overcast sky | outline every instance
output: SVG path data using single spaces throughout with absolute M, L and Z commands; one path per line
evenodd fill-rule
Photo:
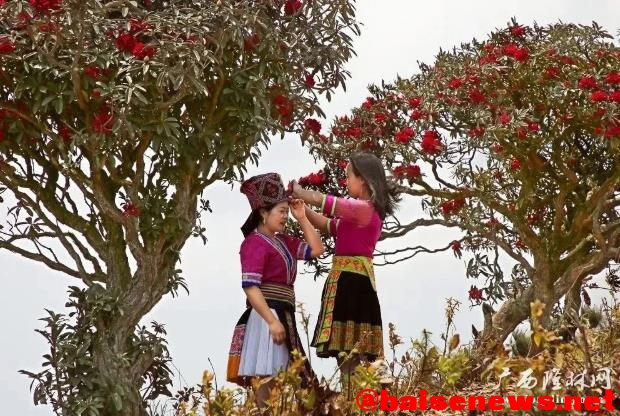
M 566 22 L 588 24 L 595 20 L 616 37 L 620 20 L 620 7 L 617 0 L 553 0 L 485 1 L 437 0 L 425 2 L 409 0 L 362 0 L 357 3 L 359 20 L 363 23 L 362 34 L 355 42 L 357 57 L 348 64 L 352 77 L 347 86 L 347 92 L 339 91 L 331 102 L 323 106 L 329 118 L 344 114 L 364 100 L 368 84 L 392 80 L 398 75 L 405 77 L 417 71 L 416 61 L 431 63 L 439 48 L 450 48 L 472 38 L 483 39 L 495 28 L 505 27 L 513 16 L 522 24 Z M 174 299 L 168 296 L 162 300 L 143 322 L 154 320 L 165 324 L 174 364 L 180 371 L 175 387 L 199 384 L 203 369 L 210 369 L 209 358 L 213 363 L 219 384 L 224 382 L 228 349 L 233 328 L 244 307 L 245 298 L 241 288 L 238 249 L 243 237 L 239 228 L 249 213 L 248 201 L 236 186 L 232 189 L 223 183 L 208 187 L 206 195 L 215 211 L 206 219 L 209 240 L 205 246 L 199 239 L 189 240 L 182 253 L 182 268 L 190 287 L 190 294 Z M 16 372 L 21 369 L 38 371 L 47 347 L 42 337 L 34 332 L 46 307 L 60 312 L 67 298 L 67 286 L 77 282 L 33 262 L 0 250 L 0 261 L 3 287 L 0 291 L 0 399 L 2 414 L 28 416 L 53 414 L 51 408 L 33 405 L 29 387 L 30 380 Z M 464 303 L 456 317 L 457 330 L 466 342 L 470 337 L 470 324 L 475 323 L 480 329 L 482 320 L 479 308 L 470 309 L 466 291 L 473 282 L 464 278 L 464 262 L 447 253 L 442 255 L 420 257 L 399 265 L 379 268 L 376 273 L 386 337 L 388 322 L 394 322 L 403 340 L 418 337 L 424 327 L 438 336 L 444 329 L 445 298 L 453 297 Z M 273 171 L 279 172 L 285 181 L 299 177 L 317 169 L 296 136 L 288 136 L 282 141 L 278 139 L 263 154 L 259 167 L 251 166 L 249 175 Z M 315 282 L 310 275 L 299 275 L 296 284 L 297 297 L 311 314 L 311 331 L 316 321 L 323 279 Z M 432 246 L 444 245 L 457 236 L 440 230 L 429 230 L 408 236 L 407 242 Z M 313 354 L 312 365 L 319 374 L 331 375 L 335 367 L 334 360 L 319 360 Z M 415 212 L 411 206 L 404 206 L 405 213 Z

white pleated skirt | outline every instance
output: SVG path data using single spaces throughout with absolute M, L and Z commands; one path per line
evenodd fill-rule
M 285 344 L 277 345 L 272 339 L 267 323 L 255 310 L 251 310 L 245 330 L 245 335 L 242 348 L 239 367 L 239 376 L 271 376 L 286 368 L 289 360 L 289 352 Z M 275 316 L 275 310 L 271 310 Z

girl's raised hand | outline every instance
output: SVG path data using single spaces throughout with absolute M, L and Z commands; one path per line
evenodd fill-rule
M 294 218 L 298 221 L 302 220 L 306 217 L 305 210 L 305 204 L 303 200 L 301 199 L 293 199 L 289 202 L 289 206 L 291 210 L 291 212 Z

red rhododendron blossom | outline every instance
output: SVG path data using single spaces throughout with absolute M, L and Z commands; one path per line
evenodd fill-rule
M 413 129 L 410 127 L 406 127 L 395 134 L 395 142 L 401 144 L 408 144 L 413 137 L 415 133 Z
M 118 49 L 122 51 L 132 53 L 137 42 L 136 38 L 131 34 L 126 32 L 122 32 L 118 37 L 115 42 Z
M 483 137 L 485 132 L 485 128 L 480 126 L 476 127 L 474 127 L 469 130 L 469 136 L 473 138 L 478 138 Z
M 504 112 L 502 112 L 499 117 L 499 121 L 503 124 L 508 124 L 512 120 L 512 116 L 508 113 Z
M 617 71 L 612 71 L 605 77 L 605 81 L 609 84 L 614 85 L 620 84 L 620 73 Z
M 302 2 L 298 0 L 287 0 L 284 6 L 284 11 L 286 15 L 293 15 L 300 11 L 303 6 Z
M 413 97 L 408 100 L 408 103 L 411 109 L 416 108 L 420 106 L 422 101 L 421 97 L 417 96 L 419 97 Z
M 101 69 L 98 67 L 89 65 L 85 67 L 84 72 L 85 75 L 93 79 L 97 79 L 100 78 L 101 74 Z
M 130 19 L 130 32 L 133 34 L 147 30 L 149 27 L 148 23 L 142 20 L 133 18 L 135 19 Z
M 472 285 L 469 290 L 468 295 L 470 300 L 479 301 L 479 300 L 483 300 L 483 294 L 482 290 Z
M 442 150 L 443 146 L 440 140 L 439 134 L 436 131 L 429 130 L 424 133 L 421 145 L 423 152 L 430 154 L 437 154 Z
M 513 159 L 511 162 L 511 169 L 515 171 L 520 170 L 521 168 L 521 162 L 517 159 Z
M 114 122 L 113 116 L 109 108 L 104 107 L 99 110 L 95 115 L 92 122 L 92 128 L 94 132 L 104 134 L 111 133 Z
M 374 118 L 375 122 L 378 123 L 384 123 L 388 118 L 388 116 L 382 113 L 375 113 Z
M 424 118 L 429 114 L 425 111 L 421 110 L 414 110 L 410 116 L 411 120 L 419 120 Z
M 292 104 L 288 98 L 282 95 L 276 95 L 272 101 L 279 115 L 283 118 L 287 118 L 291 116 L 294 108 Z
M 504 149 L 502 145 L 498 143 L 495 144 L 491 146 L 491 150 L 496 153 L 502 153 Z
M 371 97 L 368 97 L 364 102 L 362 105 L 363 108 L 367 110 L 371 109 L 375 103 L 375 99 Z
M 249 52 L 254 51 L 260 44 L 262 39 L 261 38 L 258 34 L 254 34 L 244 39 L 244 51 Z
M 592 92 L 591 96 L 591 100 L 594 102 L 600 102 L 607 101 L 608 99 L 608 94 L 604 91 L 599 90 L 597 91 Z
M 55 10 L 59 10 L 61 6 L 61 0 L 29 0 L 29 3 L 36 12 L 40 14 L 47 14 Z
M 574 65 L 577 63 L 572 57 L 564 55 L 563 55 L 558 58 L 564 65 L 570 65 L 568 66 Z
M 545 74 L 544 72 L 545 78 L 551 79 L 558 78 L 560 73 L 560 70 L 556 67 L 549 67 L 545 69 Z
M 319 121 L 315 119 L 311 118 L 304 120 L 304 125 L 306 129 L 314 133 L 315 134 L 319 134 L 321 130 L 321 125 Z
M 140 215 L 140 211 L 138 207 L 136 206 L 131 202 L 127 202 L 122 205 L 123 213 L 125 216 L 132 217 L 137 217 Z
M 620 103 L 620 90 L 618 91 L 613 91 L 609 96 L 609 101 L 613 102 Z
M 10 38 L 6 36 L 2 36 L 1 38 L 0 36 L 0 54 L 8 54 L 13 52 L 16 48 L 15 44 L 14 44 Z
M 525 27 L 524 27 L 520 25 L 515 25 L 510 28 L 510 31 L 513 36 L 518 37 L 525 35 L 526 31 Z
M 579 79 L 578 84 L 579 88 L 584 89 L 593 89 L 597 88 L 597 83 L 596 79 L 592 76 L 590 75 L 586 75 L 588 76 L 584 76 Z
M 471 101 L 475 104 L 480 104 L 486 102 L 486 98 L 482 92 L 481 92 L 477 89 L 473 89 L 469 91 L 468 96 Z
M 463 198 L 457 198 L 455 199 L 446 201 L 440 204 L 440 207 L 444 215 L 450 215 L 450 214 L 458 212 L 465 204 L 465 199 Z
M 72 135 L 72 131 L 68 126 L 64 125 L 61 125 L 58 130 L 58 134 L 63 140 L 63 141 L 67 143 L 71 141 Z
M 304 84 L 307 88 L 312 89 L 315 85 L 315 81 L 313 75 L 309 73 L 305 73 L 304 78 Z
M 490 64 L 497 63 L 498 58 L 497 55 L 493 54 L 488 54 L 488 55 L 480 57 L 478 61 L 480 65 L 485 65 Z
M 528 125 L 528 129 L 533 132 L 535 132 L 539 131 L 540 127 L 538 123 L 534 122 L 529 122 Z
M 138 59 L 142 60 L 146 58 L 146 57 L 150 58 L 154 57 L 156 53 L 156 49 L 154 47 L 148 46 L 147 46 L 141 42 L 136 42 L 132 51 L 132 55 Z
M 524 127 L 519 127 L 516 132 L 517 136 L 520 140 L 525 140 L 527 137 L 528 130 Z
M 450 89 L 457 89 L 461 86 L 463 82 L 461 79 L 457 78 L 455 78 L 450 81 L 448 85 Z
M 450 244 L 450 246 L 454 252 L 459 258 L 462 254 L 461 250 L 462 248 L 460 241 L 456 240 L 453 240 Z
M 503 51 L 504 55 L 509 56 L 513 58 L 518 61 L 526 61 L 529 57 L 529 53 L 527 49 L 511 43 L 504 46 Z
M 316 173 L 312 173 L 305 178 L 308 184 L 311 185 L 316 186 L 320 186 L 326 183 L 326 178 L 323 172 L 321 171 L 320 171 Z M 301 184 L 301 179 L 300 182 Z
M 400 179 L 404 178 L 415 179 L 421 176 L 421 168 L 417 165 L 407 165 L 409 166 L 402 165 L 404 166 L 399 166 L 395 168 L 393 173 L 395 177 Z

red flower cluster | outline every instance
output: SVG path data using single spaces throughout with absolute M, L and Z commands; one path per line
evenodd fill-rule
M 450 244 L 450 246 L 454 252 L 455 255 L 460 258 L 462 254 L 461 250 L 462 248 L 461 242 L 457 240 L 453 240 Z
M 29 0 L 29 3 L 36 12 L 40 14 L 48 14 L 53 11 L 59 10 L 61 7 L 61 0 Z
M 516 158 L 511 161 L 511 168 L 513 171 L 517 171 L 521 169 L 521 162 Z
M 92 122 L 92 128 L 94 132 L 98 133 L 107 134 L 112 132 L 112 128 L 114 123 L 113 115 L 110 109 L 106 107 L 102 107 L 95 115 Z
M 620 84 L 620 73 L 616 71 L 612 71 L 606 76 L 605 80 L 608 84 L 612 85 L 616 85 Z
M 143 59 L 147 57 L 152 58 L 156 53 L 156 49 L 150 46 L 147 46 L 143 43 L 137 40 L 137 38 L 132 33 L 122 32 L 116 40 L 116 44 L 117 48 L 125 52 L 131 53 L 133 55 L 138 59 Z
M 425 153 L 432 154 L 437 154 L 443 149 L 443 145 L 437 132 L 431 130 L 427 130 L 424 134 L 421 144 L 422 149 Z
M 412 109 L 416 108 L 420 106 L 422 101 L 421 97 L 417 96 L 415 97 L 413 97 L 408 100 L 409 105 Z
M 150 26 L 144 21 L 136 19 L 130 19 L 130 32 L 121 32 L 115 42 L 118 49 L 131 54 L 138 59 L 142 60 L 146 58 L 150 58 L 154 57 L 156 53 L 156 49 L 152 46 L 148 46 L 139 40 L 136 34 L 146 31 Z
M 483 93 L 482 93 L 477 89 L 473 89 L 469 91 L 468 96 L 471 102 L 475 104 L 481 104 L 485 102 L 486 102 L 486 98 Z
M 510 32 L 513 36 L 518 37 L 524 36 L 526 32 L 526 28 L 520 25 L 515 25 L 510 28 Z
M 414 110 L 411 114 L 410 118 L 413 120 L 419 120 L 424 118 L 428 116 L 428 114 L 426 111 L 420 110 Z
M 501 124 L 508 124 L 512 120 L 512 116 L 508 113 L 506 112 L 502 112 L 499 117 L 499 120 Z
M 318 171 L 320 172 L 310 174 L 304 177 L 301 177 L 298 181 L 299 185 L 304 186 L 309 186 L 307 185 L 315 186 L 319 186 L 323 185 L 328 181 L 323 171 Z
M 131 202 L 126 202 L 122 205 L 123 213 L 124 215 L 130 217 L 137 217 L 140 215 L 140 211 L 138 207 L 134 204 Z
M 65 143 L 69 143 L 70 142 L 72 137 L 72 133 L 71 129 L 67 126 L 63 124 L 63 125 L 58 128 L 58 135 L 62 138 Z
M 524 47 L 519 46 L 513 43 L 511 43 L 504 46 L 502 50 L 503 54 L 511 57 L 518 61 L 526 61 L 529 57 L 529 51 Z
M 588 76 L 584 76 L 579 79 L 578 84 L 579 88 L 584 89 L 593 89 L 597 88 L 597 83 L 596 79 L 592 76 L 590 75 L 586 75 Z
M 399 144 L 408 144 L 413 137 L 415 133 L 413 129 L 411 127 L 407 127 L 395 133 L 395 142 Z
M 472 300 L 476 301 L 483 300 L 483 294 L 482 290 L 473 285 L 472 285 L 468 293 L 469 299 Z
M 246 52 L 250 52 L 255 50 L 260 44 L 262 40 L 260 36 L 257 34 L 252 34 L 251 36 L 247 37 L 244 41 L 244 49 Z
M 288 124 L 291 120 L 294 111 L 294 107 L 291 101 L 286 97 L 280 94 L 275 96 L 272 101 L 280 117 L 284 123 Z
M 312 89 L 315 85 L 315 81 L 313 75 L 309 73 L 305 73 L 304 78 L 304 82 L 305 86 L 309 89 Z
M 1 37 L 0 38 L 0 54 L 8 54 L 13 52 L 16 48 L 15 44 L 12 41 L 8 36 L 3 36 Z
M 96 66 L 89 65 L 84 68 L 84 74 L 89 77 L 93 79 L 99 79 L 102 73 L 100 68 Z
M 321 125 L 319 121 L 315 119 L 311 118 L 304 120 L 304 124 L 305 128 L 315 134 L 319 134 L 321 130 Z
M 441 209 L 444 215 L 450 215 L 454 213 L 456 213 L 464 206 L 466 202 L 464 198 L 457 198 L 455 199 L 446 201 L 440 204 Z
M 297 13 L 302 9 L 303 5 L 301 1 L 297 0 L 287 0 L 284 5 L 284 10 L 285 14 L 289 16 Z
M 415 179 L 421 176 L 421 170 L 418 165 L 412 164 L 414 165 L 404 165 L 394 168 L 393 173 L 396 178 L 401 179 L 405 178 L 410 179 Z
M 142 20 L 133 18 L 131 19 L 130 20 L 130 33 L 134 34 L 148 30 L 150 27 L 148 23 Z

